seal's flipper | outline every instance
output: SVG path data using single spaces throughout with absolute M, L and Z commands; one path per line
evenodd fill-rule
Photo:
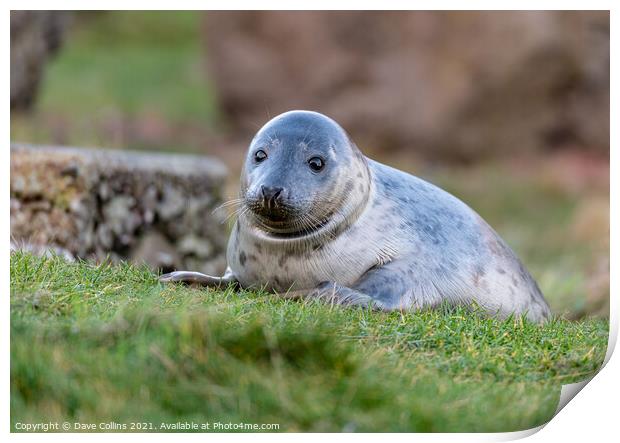
M 370 307 L 376 310 L 388 311 L 404 309 L 412 309 L 421 305 L 413 303 L 413 294 L 410 284 L 401 269 L 402 263 L 395 261 L 382 266 L 374 267 L 368 271 L 351 287 L 344 286 L 332 281 L 324 282 L 313 289 L 306 291 L 306 295 L 300 293 L 304 291 L 294 291 L 291 298 L 313 298 L 322 300 L 328 303 L 349 306 Z M 430 294 L 426 294 L 429 300 L 433 300 Z
M 359 291 L 341 285 L 337 283 L 328 281 L 320 284 L 313 289 L 307 290 L 301 290 L 291 291 L 282 295 L 286 298 L 298 299 L 302 298 L 307 299 L 317 299 L 325 302 L 331 304 L 350 306 L 367 307 L 375 307 L 372 297 Z
M 217 288 L 231 284 L 238 284 L 237 280 L 228 268 L 226 272 L 222 277 L 211 276 L 197 272 L 187 271 L 177 271 L 162 275 L 158 278 L 160 282 L 180 282 L 190 284 L 199 284 L 205 286 Z

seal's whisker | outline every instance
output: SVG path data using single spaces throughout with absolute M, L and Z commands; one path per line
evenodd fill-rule
M 236 199 L 231 199 L 222 203 L 212 210 L 212 214 L 216 212 L 221 209 L 231 206 L 238 205 L 242 204 L 245 200 L 241 198 L 234 198 Z
M 245 202 L 244 201 L 244 199 L 240 198 L 235 198 L 237 199 L 232 199 L 225 202 L 220 205 L 219 207 L 225 207 L 241 203 Z
M 227 222 L 228 220 L 233 219 L 237 219 L 250 209 L 246 206 L 245 206 L 238 208 L 229 214 L 221 223 L 223 224 Z
M 311 213 L 306 213 L 303 217 L 302 221 L 305 225 L 305 234 L 311 234 L 314 228 L 319 227 L 326 224 Z M 335 238 L 329 230 L 319 232 L 319 238 L 327 237 L 331 239 Z

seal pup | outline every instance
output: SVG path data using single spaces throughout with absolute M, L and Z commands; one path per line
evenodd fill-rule
M 239 214 L 232 230 L 227 249 L 228 267 L 223 277 L 213 277 L 195 272 L 179 271 L 161 276 L 160 280 L 196 283 L 212 286 L 235 283 L 243 287 L 263 287 L 271 291 L 297 297 L 321 298 L 342 305 L 370 306 L 383 310 L 433 308 L 445 302 L 454 305 L 477 305 L 489 314 L 503 318 L 511 314 L 524 314 L 532 322 L 543 322 L 551 313 L 537 284 L 511 249 L 479 215 L 456 197 L 421 179 L 365 157 L 336 122 L 325 115 L 309 111 L 290 111 L 272 119 L 260 129 L 250 144 L 241 176 Z

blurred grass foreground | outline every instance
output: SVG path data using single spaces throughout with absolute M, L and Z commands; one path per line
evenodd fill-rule
M 259 292 L 193 289 L 177 285 L 161 285 L 150 270 L 129 265 L 67 263 L 61 257 L 43 258 L 17 252 L 11 256 L 11 418 L 14 431 L 16 422 L 148 423 L 141 431 L 164 431 L 163 423 L 192 422 L 276 423 L 279 431 L 356 432 L 501 432 L 527 429 L 549 421 L 558 403 L 561 384 L 582 380 L 598 370 L 606 351 L 609 321 L 592 319 L 576 322 L 556 319 L 541 327 L 518 318 L 503 321 L 481 318 L 459 309 L 411 313 L 379 313 L 368 310 L 342 309 L 314 301 L 298 302 Z

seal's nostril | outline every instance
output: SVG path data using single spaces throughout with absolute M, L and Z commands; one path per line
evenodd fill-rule
M 262 195 L 265 200 L 274 200 L 281 196 L 283 189 L 284 188 L 278 187 L 270 187 L 262 185 L 261 187 L 261 191 Z

